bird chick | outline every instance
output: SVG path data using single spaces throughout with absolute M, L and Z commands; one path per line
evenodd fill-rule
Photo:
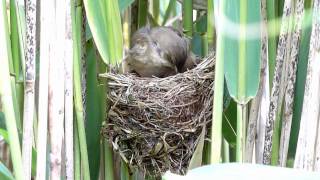
M 153 28 L 145 27 L 138 30 L 133 36 L 131 40 L 131 47 L 128 53 L 128 56 L 124 59 L 123 64 L 123 72 L 127 73 L 132 71 L 142 77 L 150 77 L 154 76 L 159 77 L 165 77 L 173 75 L 179 72 L 183 72 L 188 69 L 192 69 L 196 64 L 194 56 L 190 50 L 189 41 L 184 37 L 182 33 L 170 27 L 157 27 Z

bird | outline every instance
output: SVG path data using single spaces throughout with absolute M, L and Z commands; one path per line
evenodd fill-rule
M 195 67 L 197 63 L 197 59 L 195 55 L 191 52 L 190 43 L 188 39 L 184 37 L 183 33 L 178 30 L 171 27 L 167 27 L 161 26 L 152 28 L 148 26 L 141 28 L 134 33 L 131 39 L 131 45 L 127 55 L 122 64 L 124 74 L 125 73 L 135 73 L 142 77 L 153 77 L 153 76 L 162 78 L 184 72 Z

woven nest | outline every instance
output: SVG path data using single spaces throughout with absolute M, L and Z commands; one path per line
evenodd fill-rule
M 215 59 L 213 54 L 206 58 L 195 68 L 187 72 L 164 78 L 144 78 L 138 77 L 132 74 L 123 74 L 109 73 L 101 75 L 107 78 L 109 87 L 108 99 L 110 103 L 108 118 L 102 129 L 103 134 L 112 144 L 114 149 L 118 151 L 123 160 L 127 162 L 132 167 L 137 167 L 150 175 L 159 175 L 168 170 L 175 173 L 185 174 L 189 163 L 197 144 L 197 141 L 203 127 L 209 124 L 212 118 L 212 111 L 213 89 Z

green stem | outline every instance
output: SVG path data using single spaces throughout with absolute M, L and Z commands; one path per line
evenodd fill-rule
M 204 148 L 202 160 L 202 165 L 206 165 L 210 164 L 211 156 L 211 142 L 207 141 L 205 141 L 204 146 Z M 208 131 L 209 137 L 211 140 L 211 127 Z
M 113 152 L 112 148 L 108 143 L 107 141 L 103 141 L 104 157 L 104 174 L 105 180 L 113 180 L 115 179 L 114 174 L 114 169 Z M 109 102 L 107 100 L 106 102 L 107 96 L 106 97 L 107 89 L 107 81 L 104 79 L 101 80 L 104 82 L 100 82 L 101 84 L 100 89 L 99 87 L 101 102 L 101 117 L 103 117 L 103 119 L 108 119 L 105 117 L 108 117 L 108 110 L 106 114 L 106 110 Z M 102 60 L 100 58 L 98 62 L 99 64 L 99 72 L 102 73 L 106 72 L 106 66 Z
M 183 28 L 185 32 L 185 33 L 187 36 L 192 37 L 193 33 L 193 13 L 192 4 L 192 0 L 184 0 L 183 3 Z
M 214 25 L 214 7 L 213 0 L 208 0 L 207 15 L 207 34 L 208 48 L 210 49 L 214 47 L 214 36 L 215 32 Z
M 18 28 L 17 19 L 17 14 L 16 10 L 15 1 L 14 0 L 10 0 L 10 15 L 11 41 L 12 53 L 14 69 L 16 80 L 17 81 L 18 81 L 21 74 L 20 73 L 21 64 L 20 63 L 19 38 Z
M 82 101 L 81 80 L 81 75 L 80 64 L 81 59 L 80 55 L 81 47 L 81 41 L 82 11 L 82 7 L 80 6 L 76 6 L 76 11 L 72 10 L 71 12 L 72 20 L 73 41 L 74 53 L 74 98 L 77 128 L 78 128 L 78 135 L 80 147 L 81 161 L 82 162 L 83 174 L 85 180 L 89 180 L 90 178 L 90 174 L 88 156 L 86 139 L 84 121 L 84 114 Z M 74 0 L 72 4 L 75 4 Z
M 240 102 L 238 102 L 237 109 L 237 159 L 238 163 L 243 161 L 243 156 L 245 144 L 245 125 L 246 121 L 245 110 L 246 108 L 244 104 L 245 103 L 247 103 L 242 100 L 246 98 L 246 33 L 247 11 L 247 0 L 243 0 L 240 4 L 240 30 L 239 51 L 239 57 L 238 78 L 238 93 L 239 97 L 238 98 Z
M 25 42 L 26 36 L 26 24 L 25 19 L 26 21 L 25 13 L 25 9 L 24 4 L 19 3 L 18 0 L 11 0 L 10 3 L 10 8 L 14 8 L 12 14 L 10 14 L 14 16 L 9 20 L 14 20 L 12 19 L 16 18 L 16 27 L 11 27 L 16 29 L 18 32 L 19 46 L 20 64 L 22 69 L 21 72 L 21 79 L 24 79 L 25 73 L 25 46 L 26 40 Z
M 80 150 L 79 141 L 78 134 L 78 130 L 76 122 L 74 120 L 74 178 L 77 179 L 81 179 L 81 169 L 80 171 L 81 167 L 80 158 L 80 153 L 79 148 Z
M 208 52 L 208 39 L 206 35 L 206 34 L 202 35 L 201 36 L 201 41 L 202 45 L 201 52 L 201 56 L 203 57 L 207 56 Z
M 272 151 L 271 158 L 271 165 L 278 165 L 279 154 L 280 140 L 281 130 L 281 126 L 283 111 L 283 102 L 280 102 L 279 106 L 280 108 L 278 112 L 277 110 L 276 118 L 274 124 L 274 130 L 272 138 L 272 148 L 271 153 Z
M 246 127 L 247 113 L 246 108 L 247 110 L 247 105 L 245 105 L 237 104 L 237 137 L 236 142 L 237 140 L 236 153 L 236 161 L 239 162 L 243 162 L 244 158 L 245 147 Z
M 221 151 L 222 133 L 222 124 L 223 104 L 224 82 L 224 43 L 223 38 L 224 40 L 222 33 L 218 32 L 217 37 L 217 53 L 216 57 L 215 76 L 214 88 L 213 113 L 213 117 L 211 131 L 211 142 L 215 142 L 211 144 L 211 164 L 220 162 Z M 219 12 L 223 12 L 224 8 L 225 1 L 221 1 L 219 4 Z M 221 22 L 220 26 L 224 26 L 224 22 Z M 220 28 L 223 29 L 223 27 Z
M 108 142 L 104 141 L 104 153 L 105 157 L 103 158 L 105 158 L 104 163 L 105 161 L 105 168 L 104 166 L 105 170 L 104 169 L 105 176 L 105 180 L 113 180 L 115 179 L 114 175 L 114 171 L 113 171 L 114 169 L 113 154 L 112 148 L 109 146 Z
M 275 63 L 277 48 L 277 40 L 276 36 L 270 34 L 274 34 L 271 32 L 278 32 L 277 29 L 278 31 L 277 23 L 269 23 L 268 28 L 268 32 L 269 36 L 268 40 L 268 44 L 269 70 L 269 83 L 271 88 L 274 74 Z M 267 18 L 268 22 L 274 22 L 273 20 L 277 19 L 276 18 L 276 7 L 275 0 L 267 0 Z
M 21 121 L 23 105 L 24 104 L 23 100 L 24 94 L 23 83 L 23 78 L 24 74 L 21 71 L 21 65 L 19 39 L 19 35 L 18 31 L 19 29 L 17 19 L 16 7 L 15 2 L 12 0 L 10 2 L 10 13 L 11 45 L 11 57 L 9 57 L 10 69 L 10 73 L 15 75 L 13 79 L 13 77 L 11 77 L 11 81 L 13 100 L 16 117 L 18 131 L 22 131 L 22 121 Z
M 23 173 L 21 152 L 19 138 L 17 129 L 16 118 L 12 96 L 12 88 L 10 84 L 9 67 L 9 62 L 11 54 L 10 45 L 9 33 L 8 24 L 7 20 L 8 20 L 6 9 L 6 1 L 2 0 L 0 6 L 0 29 L 1 27 L 0 34 L 0 52 L 1 56 L 0 61 L 1 66 L 0 67 L 0 96 L 2 100 L 3 107 L 3 111 L 5 116 L 6 121 L 6 125 L 9 136 L 9 144 L 11 152 L 11 155 L 15 177 L 16 179 L 21 180 L 23 179 Z
M 130 180 L 131 178 L 130 179 L 129 169 L 127 163 L 121 159 L 121 180 Z
M 139 0 L 138 3 L 138 28 L 140 28 L 146 25 L 147 21 L 148 7 L 148 0 Z
M 242 99 L 244 99 L 246 96 L 246 51 L 246 30 L 247 12 L 247 0 L 243 0 L 240 4 L 240 32 L 239 51 L 239 58 L 238 77 L 238 92 L 239 96 L 238 99 L 240 100 L 240 104 L 243 104 Z
M 152 14 L 155 21 L 159 24 L 159 16 L 160 8 L 160 4 L 159 0 L 153 0 L 152 5 L 152 12 L 153 10 Z
M 230 153 L 229 149 L 230 150 L 228 142 L 224 139 L 223 138 L 222 145 L 223 152 L 222 157 L 222 162 L 226 163 L 230 162 Z

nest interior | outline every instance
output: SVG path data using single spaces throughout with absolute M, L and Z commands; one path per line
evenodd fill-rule
M 103 125 L 102 132 L 122 158 L 125 161 L 132 167 L 137 167 L 141 170 L 151 175 L 159 175 L 168 170 L 175 173 L 185 174 L 189 163 L 197 144 L 197 141 L 203 127 L 209 124 L 212 118 L 212 106 L 215 58 L 213 53 L 207 57 L 199 64 L 194 69 L 165 78 L 146 78 L 138 77 L 132 74 L 107 73 L 100 76 L 107 78 L 109 90 L 108 91 L 108 99 L 110 103 L 105 124 Z

